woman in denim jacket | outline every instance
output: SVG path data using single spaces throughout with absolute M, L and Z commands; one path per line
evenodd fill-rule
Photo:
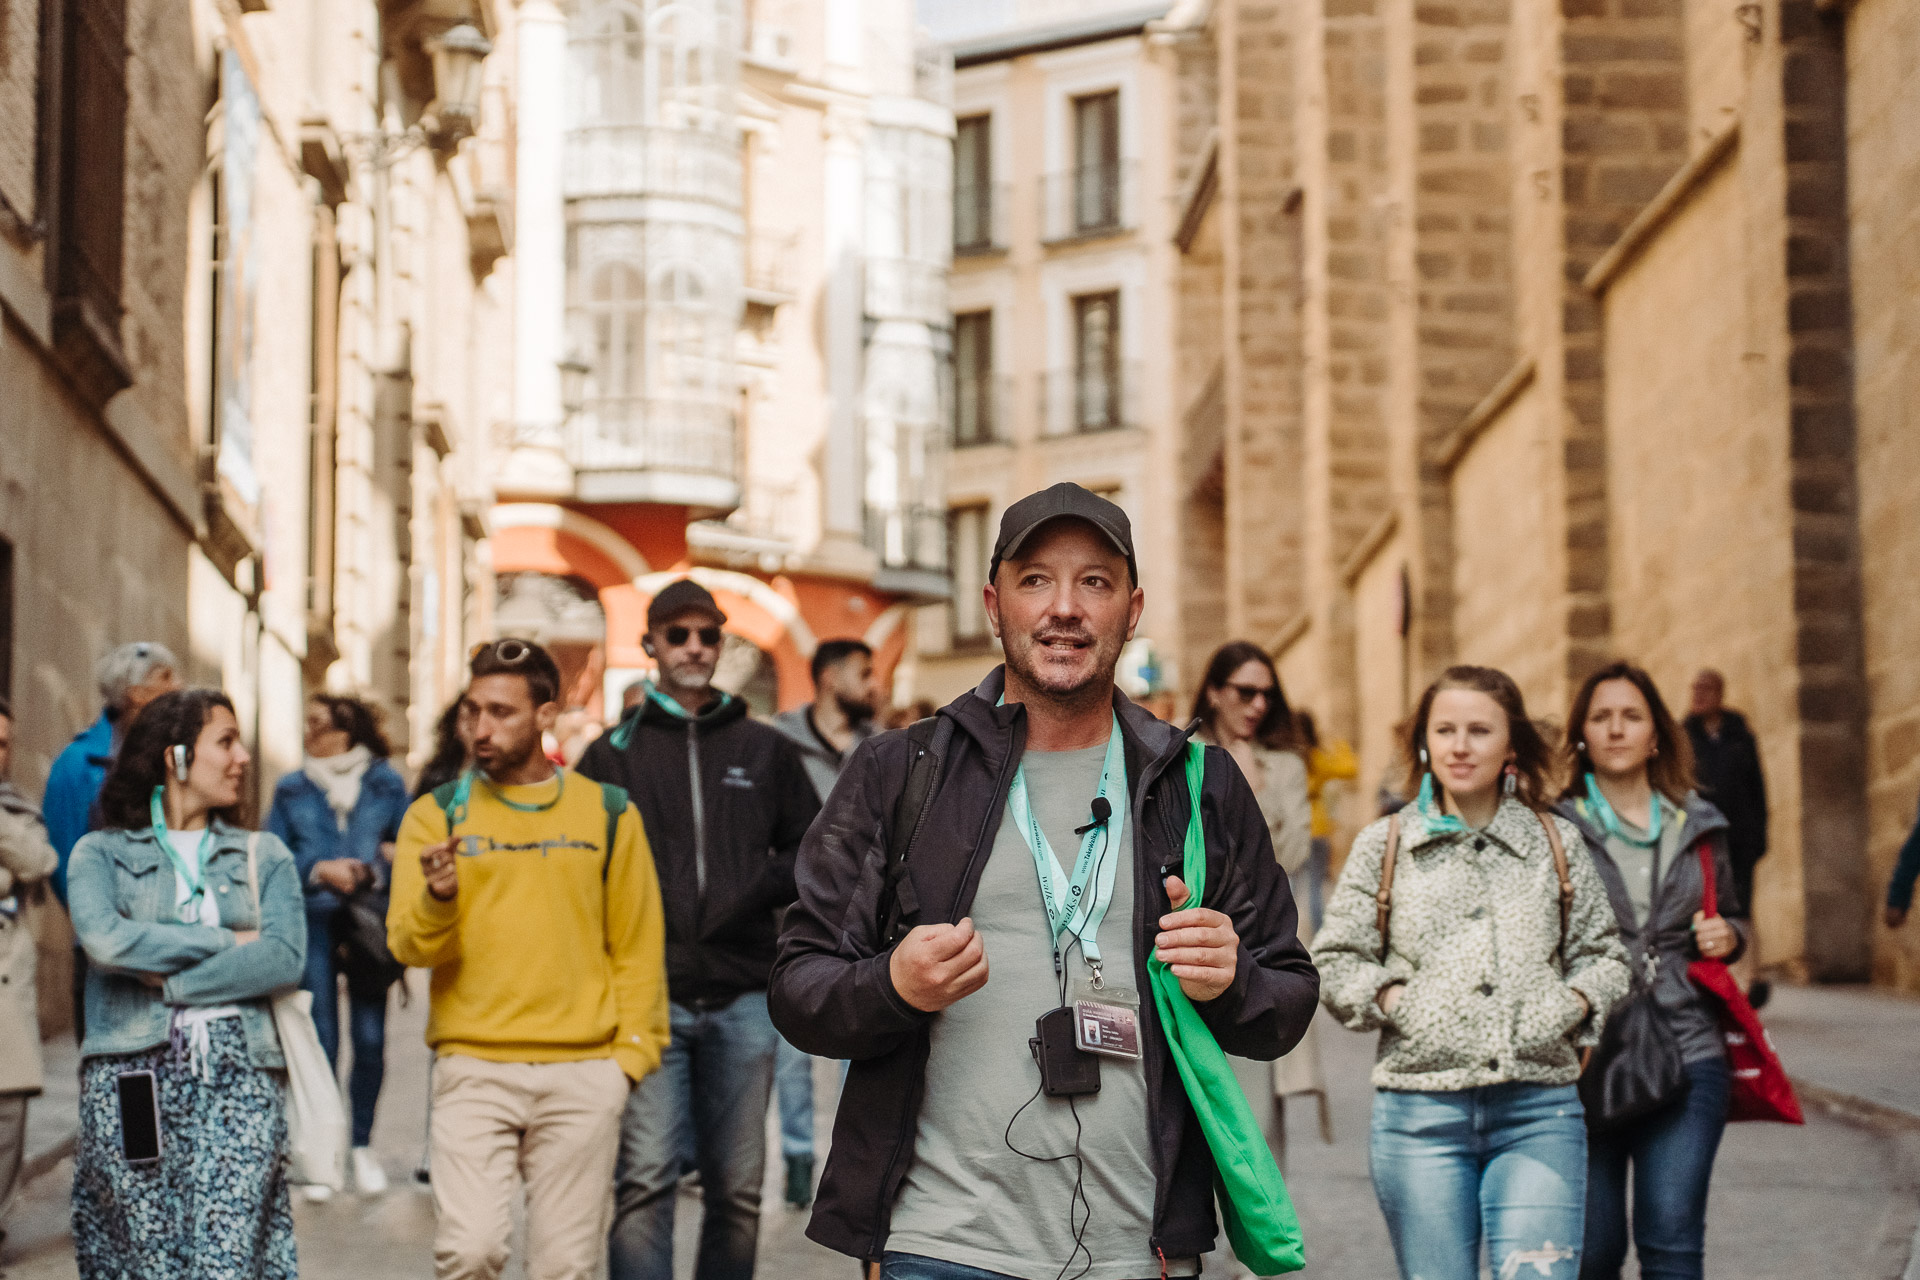
M 303 986 L 312 993 L 314 1026 L 329 1060 L 337 1066 L 340 1035 L 340 979 L 346 977 L 353 1064 L 348 1086 L 352 1113 L 353 1179 L 356 1190 L 369 1196 L 385 1192 L 389 1183 L 369 1142 L 383 1080 L 388 987 L 384 977 L 373 978 L 341 964 L 335 942 L 335 920 L 349 898 L 358 898 L 384 922 L 394 842 L 410 801 L 405 781 L 389 761 L 390 749 L 373 709 L 357 698 L 319 694 L 307 706 L 304 767 L 279 779 L 266 825 L 292 851 L 306 898 L 308 945 Z M 326 1199 L 330 1189 L 316 1183 L 304 1189 L 308 1199 Z
M 235 815 L 249 759 L 230 700 L 218 691 L 194 689 L 161 696 L 135 720 L 100 796 L 106 826 L 82 839 L 69 862 L 69 897 L 75 931 L 90 960 L 73 1207 L 77 1263 L 82 1280 L 170 1280 L 186 1277 L 292 1280 L 296 1273 L 293 1225 L 284 1168 L 286 1137 L 284 1058 L 272 1022 L 268 997 L 300 980 L 306 944 L 305 914 L 294 860 L 278 839 L 238 828 Z M 156 1163 L 130 1164 L 122 1147 L 117 1077 L 146 1070 L 156 1077 L 162 1155 Z M 248 870 L 248 840 L 257 839 L 258 901 Z

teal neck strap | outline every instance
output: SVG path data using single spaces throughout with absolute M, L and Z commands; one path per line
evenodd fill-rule
M 1123 740 L 1117 716 L 1113 720 L 1096 799 L 1117 795 L 1120 803 L 1111 806 L 1109 820 L 1086 831 L 1069 880 L 1031 808 L 1024 762 L 1017 768 L 1008 798 L 1009 811 L 1033 855 L 1042 899 L 1051 929 L 1056 973 L 1061 967 L 1064 938 L 1077 943 L 1098 984 L 1102 959 L 1096 936 L 1111 902 L 1126 820 L 1128 792 Z
M 204 893 L 204 871 L 214 845 L 215 836 L 211 816 L 200 841 L 194 862 L 190 864 L 181 856 L 171 840 L 165 819 L 164 802 L 165 788 L 163 784 L 154 787 L 150 797 L 150 816 L 154 837 L 173 866 L 176 875 L 188 890 L 187 901 L 179 907 L 178 914 L 181 922 L 198 924 Z
M 452 803 L 447 810 L 449 830 L 467 816 L 472 789 L 476 779 L 483 784 L 498 802 L 517 812 L 536 813 L 553 809 L 564 795 L 565 769 L 556 770 L 556 792 L 553 798 L 541 803 L 526 803 L 517 801 L 504 794 L 497 785 L 477 770 L 469 768 L 460 775 L 456 784 Z
M 1661 840 L 1663 821 L 1661 797 L 1657 791 L 1652 794 L 1649 807 L 1650 819 L 1648 831 L 1644 837 L 1635 835 L 1626 830 L 1623 823 L 1599 787 L 1593 773 L 1585 774 L 1586 797 L 1589 806 L 1607 836 L 1640 848 L 1655 848 Z

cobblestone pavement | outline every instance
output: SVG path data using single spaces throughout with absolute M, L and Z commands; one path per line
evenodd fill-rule
M 1805 1129 L 1742 1124 L 1731 1128 L 1719 1162 L 1711 1214 L 1708 1275 L 1719 1280 L 1798 1280 L 1811 1276 L 1899 1280 L 1906 1266 L 1920 1206 L 1911 1173 L 1920 1163 L 1893 1140 L 1816 1115 Z M 388 1084 L 375 1141 L 395 1182 L 392 1192 L 376 1201 L 344 1196 L 326 1205 L 297 1204 L 301 1273 L 310 1280 L 415 1280 L 431 1276 L 432 1209 L 429 1196 L 408 1177 L 420 1154 L 427 1057 L 420 1041 L 425 999 L 416 997 L 409 1008 L 394 1012 Z M 1368 1182 L 1366 1148 L 1370 1043 L 1328 1024 L 1322 1037 L 1333 1094 L 1334 1144 L 1322 1144 L 1308 1100 L 1291 1103 L 1291 1184 L 1307 1236 L 1312 1280 L 1390 1280 L 1394 1273 L 1388 1241 Z M 9 1280 L 64 1280 L 76 1276 L 66 1224 L 69 1165 L 63 1164 L 27 1190 L 14 1216 L 0 1264 Z M 771 1280 L 853 1280 L 853 1264 L 804 1239 L 804 1217 L 781 1208 L 770 1170 L 761 1248 L 761 1274 Z M 680 1205 L 676 1275 L 690 1277 L 699 1202 L 687 1195 Z M 825 1120 L 839 1073 L 822 1069 L 818 1077 Z M 1224 1274 L 1220 1261 L 1209 1259 L 1208 1274 Z M 517 1262 L 507 1276 L 523 1280 Z

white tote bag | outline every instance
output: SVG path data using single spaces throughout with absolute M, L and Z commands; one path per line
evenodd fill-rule
M 311 993 L 298 989 L 275 994 L 271 999 L 271 1013 L 288 1074 L 287 1113 L 289 1178 L 296 1183 L 324 1185 L 336 1191 L 344 1189 L 350 1132 L 334 1071 L 319 1041 L 311 1014 Z M 248 844 L 249 881 L 259 919 L 259 889 L 257 869 L 258 832 L 251 835 Z

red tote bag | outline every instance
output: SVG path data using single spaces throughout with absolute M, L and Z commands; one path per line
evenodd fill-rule
M 1804 1125 L 1804 1116 L 1791 1085 L 1761 1021 L 1723 961 L 1703 958 L 1689 964 L 1689 977 L 1719 1001 L 1721 1027 L 1733 1076 L 1728 1121 L 1769 1121 Z M 1718 914 L 1713 853 L 1707 841 L 1697 847 L 1704 879 L 1702 910 L 1709 919 Z

